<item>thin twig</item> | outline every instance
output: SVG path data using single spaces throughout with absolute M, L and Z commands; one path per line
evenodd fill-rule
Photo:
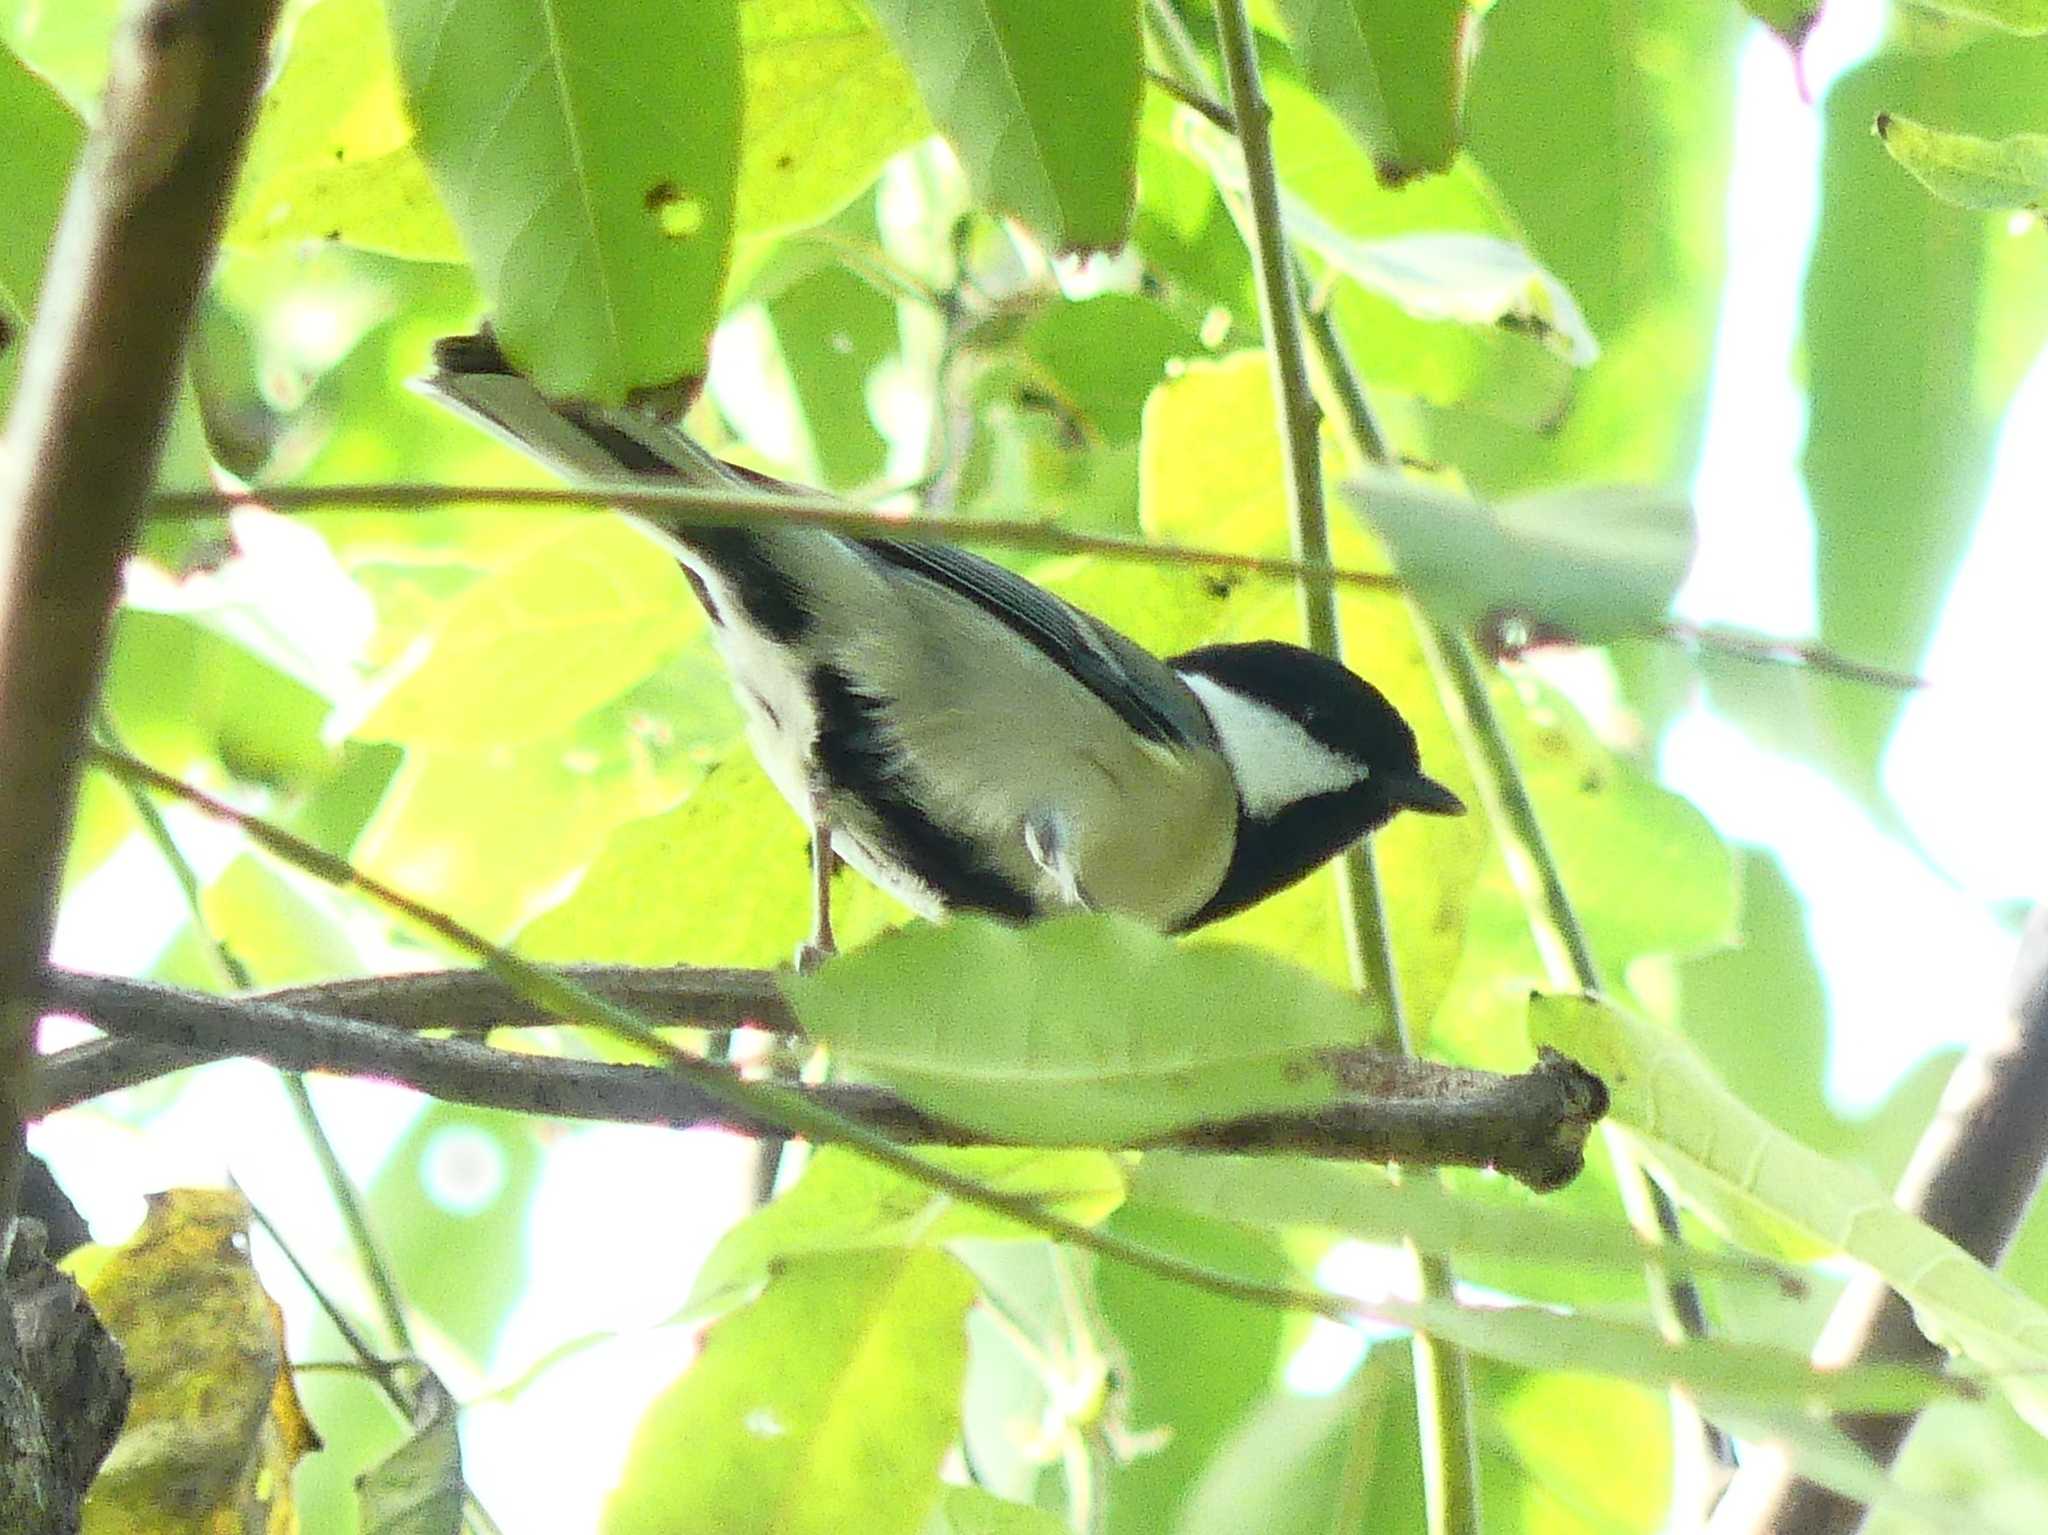
M 397 1347 L 408 1352 L 415 1348 L 394 1275 L 369 1225 L 367 1213 L 318 1114 L 302 1073 L 288 1070 L 281 1073 L 289 1101 L 310 1146 L 375 1297 L 388 1333 Z M 215 958 L 228 985 L 244 994 L 257 989 L 251 971 L 207 916 L 199 877 L 152 797 L 134 785 L 121 785 L 142 827 L 178 883 L 193 932 Z M 124 749 L 113 719 L 102 709 L 95 730 L 103 743 L 116 750 Z
M 1400 579 L 1386 572 L 1305 568 L 1294 560 L 1233 552 L 1190 549 L 1115 536 L 1068 531 L 1044 520 L 915 518 L 866 511 L 826 496 L 674 487 L 637 480 L 608 485 L 479 487 L 407 483 L 255 488 L 245 492 L 169 492 L 157 496 L 152 509 L 167 516 L 216 515 L 248 506 L 279 512 L 360 508 L 418 509 L 473 505 L 533 508 L 613 508 L 632 512 L 658 524 L 742 526 L 783 525 L 819 528 L 857 538 L 882 538 L 914 543 L 987 544 L 1046 554 L 1093 554 L 1141 563 L 1214 568 L 1288 580 L 1308 576 L 1366 590 L 1399 591 Z
M 775 1133 L 776 1120 L 736 1109 L 668 1070 L 553 1058 L 496 1048 L 469 1038 L 445 1039 L 266 997 L 223 997 L 121 978 L 51 972 L 47 1006 L 111 1031 L 118 1039 L 76 1046 L 44 1059 L 42 1111 L 57 1112 L 104 1091 L 108 1043 L 142 1049 L 157 1074 L 228 1056 L 248 1056 L 290 1070 L 339 1072 L 397 1082 L 444 1100 L 533 1114 L 674 1126 L 713 1125 L 753 1136 Z M 1489 1166 L 1539 1189 L 1555 1187 L 1575 1176 L 1584 1139 L 1605 1107 L 1598 1081 L 1559 1059 L 1514 1078 L 1363 1052 L 1346 1063 L 1345 1080 L 1358 1097 L 1311 1112 L 1263 1114 L 1186 1128 L 1156 1143 L 1186 1150 L 1281 1153 L 1381 1162 Z M 794 1088 L 804 1100 L 898 1141 L 923 1144 L 984 1144 L 988 1139 L 936 1120 L 880 1087 L 841 1083 Z
M 1254 265 L 1285 452 L 1294 556 L 1306 566 L 1331 564 L 1321 473 L 1321 410 L 1311 389 L 1302 337 L 1295 262 L 1284 226 L 1270 134 L 1271 108 L 1263 93 L 1252 29 L 1242 0 L 1216 0 L 1215 11 L 1230 99 L 1245 167 Z M 1479 1471 L 1469 1362 L 1464 1352 L 1418 1332 L 1413 1346 L 1430 1535 L 1479 1535 L 1482 1523 Z M 1340 859 L 1339 888 L 1346 943 L 1355 977 L 1384 1002 L 1400 1051 L 1413 1053 L 1374 855 L 1368 842 L 1359 840 Z M 1311 649 L 1341 662 L 1342 648 L 1334 586 L 1326 579 L 1305 576 L 1297 583 L 1304 630 Z M 1455 1279 L 1446 1258 L 1424 1255 L 1410 1244 L 1419 1293 L 1426 1300 L 1451 1298 Z
M 253 1218 L 292 1267 L 302 1283 L 344 1342 L 357 1355 L 358 1369 L 377 1385 L 410 1429 L 418 1425 L 419 1395 L 398 1378 L 401 1368 L 427 1368 L 410 1353 L 404 1360 L 386 1358 L 375 1351 L 339 1306 L 322 1287 L 270 1218 L 252 1202 L 250 1206 Z M 466 1521 L 482 1535 L 499 1535 L 500 1528 L 465 1478 L 461 1486 Z
M 1923 1133 L 1895 1193 L 1896 1202 L 1989 1267 L 1996 1267 L 2036 1197 L 2048 1158 L 2048 963 L 2048 906 L 2040 906 L 2027 924 L 2016 959 L 2005 1013 L 1973 1045 L 1952 1073 L 1935 1116 Z M 1713 1516 L 1712 1535 L 1847 1535 L 1861 1526 L 1868 1512 L 1859 1503 L 1796 1477 L 1781 1456 L 1763 1450 L 1746 1461 Z M 1938 1365 L 1945 1354 L 1915 1323 L 1911 1307 L 1873 1272 L 1863 1269 L 1845 1288 L 1813 1352 L 1814 1364 L 1827 1369 L 1872 1360 Z M 1893 1464 L 1916 1420 L 1909 1417 L 1854 1417 L 1840 1425 L 1881 1467 Z
M 712 491 L 635 480 L 607 486 L 457 486 L 401 482 L 256 488 L 244 491 L 183 491 L 162 493 L 152 501 L 152 514 L 178 518 L 219 515 L 244 507 L 276 512 L 495 505 L 522 509 L 627 510 L 656 522 L 747 526 L 775 522 L 818 527 L 853 537 L 1001 547 L 1048 554 L 1082 554 L 1172 567 L 1220 569 L 1269 579 L 1323 581 L 1370 592 L 1398 593 L 1406 589 L 1399 575 L 1241 552 L 1159 544 L 1109 535 L 1074 532 L 1036 518 L 983 519 L 911 518 L 869 511 L 826 497 L 791 494 L 770 497 L 746 490 Z M 1766 635 L 1719 625 L 1695 626 L 1671 619 L 1643 631 L 1646 638 L 1747 661 L 1816 671 L 1895 691 L 1925 686 L 1917 677 L 1843 657 L 1814 642 Z M 1310 327 L 1329 324 L 1321 309 L 1308 309 Z

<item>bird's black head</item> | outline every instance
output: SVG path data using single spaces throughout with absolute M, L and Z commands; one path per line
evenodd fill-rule
M 1197 694 L 1208 713 L 1237 783 L 1241 814 L 1233 862 L 1215 896 L 1183 926 L 1190 929 L 1243 909 L 1293 883 L 1404 809 L 1437 815 L 1463 814 L 1464 806 L 1455 795 L 1422 772 L 1413 729 L 1381 692 L 1348 669 L 1314 652 L 1277 641 L 1208 646 L 1173 658 L 1170 664 Z

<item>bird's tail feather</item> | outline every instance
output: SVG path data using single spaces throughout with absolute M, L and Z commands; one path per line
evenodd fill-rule
M 706 490 L 755 489 L 752 478 L 718 460 L 676 427 L 634 407 L 606 408 L 550 399 L 506 360 L 495 339 L 486 332 L 441 339 L 433 349 L 434 370 L 414 381 L 414 388 L 573 481 L 603 483 L 650 476 Z

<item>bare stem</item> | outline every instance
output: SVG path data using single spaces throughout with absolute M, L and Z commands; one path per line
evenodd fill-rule
M 1269 131 L 1272 113 L 1260 80 L 1255 38 L 1242 0 L 1216 0 L 1216 19 L 1237 135 L 1245 163 L 1252 250 L 1287 469 L 1293 554 L 1306 567 L 1328 567 L 1330 552 L 1321 466 L 1321 410 L 1310 383 L 1301 326 L 1295 262 L 1283 223 L 1278 179 Z M 1469 1362 L 1463 1351 L 1418 1333 L 1413 1341 L 1430 1535 L 1477 1535 L 1481 1527 L 1480 1487 Z M 1339 863 L 1340 905 L 1354 977 L 1384 1001 L 1401 1051 L 1413 1053 L 1373 851 L 1364 839 L 1348 848 Z M 1304 631 L 1309 646 L 1334 661 L 1343 657 L 1334 586 L 1328 579 L 1305 574 L 1297 583 Z M 1419 1254 L 1410 1244 L 1420 1294 L 1426 1299 L 1449 1298 L 1456 1282 L 1446 1259 Z

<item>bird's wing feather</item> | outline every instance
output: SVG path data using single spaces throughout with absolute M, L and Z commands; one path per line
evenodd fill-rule
M 860 540 L 861 546 L 886 562 L 956 592 L 1025 639 L 1098 698 L 1140 736 L 1180 750 L 1209 744 L 1210 728 L 1195 697 L 1164 664 L 1111 629 L 1003 567 L 952 546 L 884 540 Z

